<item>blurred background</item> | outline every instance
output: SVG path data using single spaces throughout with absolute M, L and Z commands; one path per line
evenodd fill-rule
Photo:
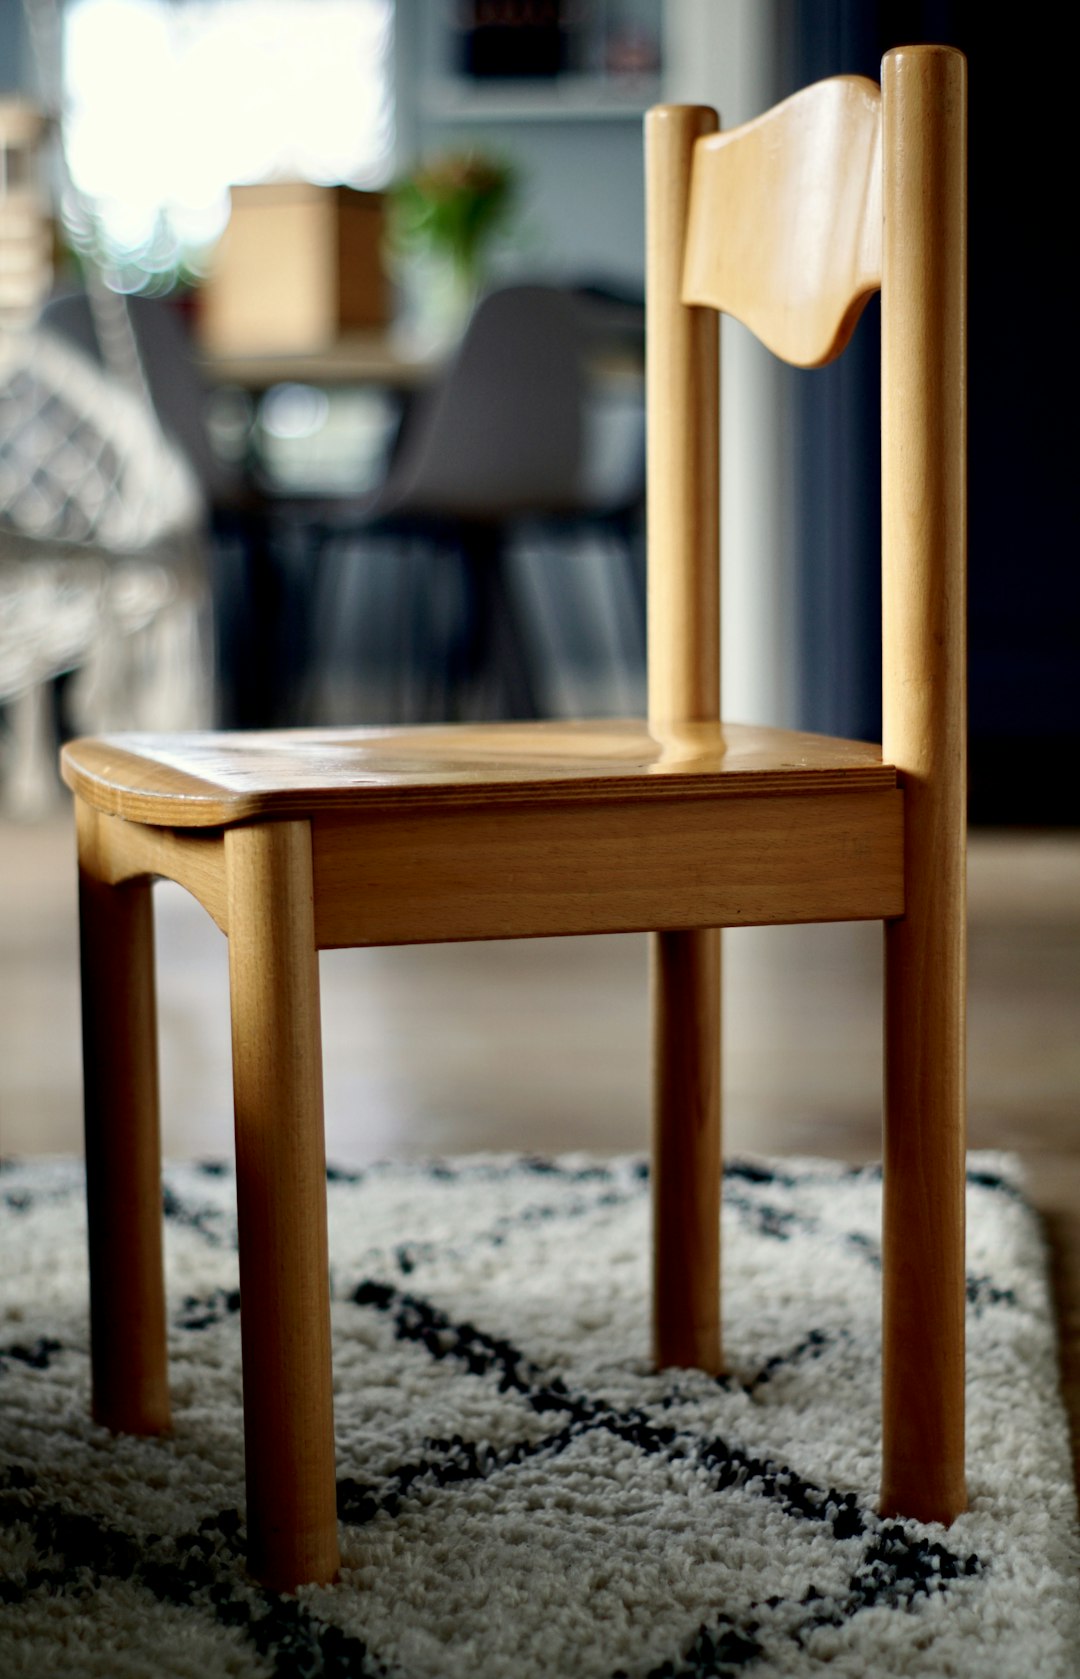
M 1035 49 L 960 0 L 572 0 L 528 5 L 386 0 L 0 0 L 0 1042 L 0 1151 L 78 1150 L 80 1114 L 73 840 L 54 755 L 65 734 L 120 727 L 275 726 L 640 712 L 644 702 L 643 111 L 658 100 L 710 102 L 734 125 L 816 78 L 841 71 L 876 77 L 882 51 L 905 41 L 943 40 L 969 53 L 971 177 L 970 679 L 973 1142 L 1023 1149 L 1077 1278 L 1080 1160 L 1075 1134 L 1080 928 L 1078 601 L 1070 410 L 1076 342 L 1046 277 L 1067 276 L 1064 108 Z M 484 1147 L 644 1147 L 648 1083 L 643 939 L 324 954 L 329 1152 L 339 1158 Z M 844 359 L 819 374 L 782 368 L 735 323 L 723 324 L 723 687 L 728 718 L 879 737 L 878 311 L 869 308 Z M 880 1118 L 879 930 L 854 926 L 740 931 L 727 939 L 727 1105 L 730 1147 L 874 1155 Z M 176 1155 L 231 1149 L 225 944 L 195 904 L 159 888 L 165 1148 Z
M 1045 346 L 1042 274 L 1066 270 L 1057 159 L 1068 155 L 1060 101 L 1027 109 L 1035 79 L 978 8 L 958 1 L 610 0 L 530 6 L 360 0 L 0 0 L 0 299 L 5 365 L 0 464 L 5 799 L 11 811 L 49 802 L 53 731 L 137 722 L 255 725 L 639 710 L 643 665 L 642 112 L 657 99 L 712 102 L 730 126 L 817 77 L 845 70 L 876 76 L 882 50 L 904 40 L 944 40 L 966 49 L 971 65 L 971 762 L 974 821 L 1075 824 L 1078 778 L 1061 772 L 1080 746 L 1080 598 L 1067 427 L 1060 418 L 1075 355 L 1068 333 Z M 724 328 L 724 714 L 868 738 L 879 735 L 877 318 L 871 307 L 849 355 L 822 374 L 784 369 L 732 322 Z M 486 290 L 525 283 L 560 289 L 579 318 L 535 322 L 529 305 L 458 368 L 472 308 Z M 545 428 L 568 434 L 561 458 L 529 459 Z M 461 442 L 460 414 L 497 414 L 488 435 Z M 450 429 L 461 444 L 452 474 L 432 468 Z M 544 332 L 574 341 L 555 369 Z

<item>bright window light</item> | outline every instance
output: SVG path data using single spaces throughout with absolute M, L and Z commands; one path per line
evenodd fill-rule
M 227 217 L 229 185 L 279 179 L 374 188 L 386 185 L 392 170 L 393 122 L 391 51 L 393 0 L 68 0 L 64 14 L 64 149 L 77 198 L 65 208 L 76 243 L 91 249 L 118 290 L 159 289 L 185 271 L 199 273 L 202 255 L 220 235 Z

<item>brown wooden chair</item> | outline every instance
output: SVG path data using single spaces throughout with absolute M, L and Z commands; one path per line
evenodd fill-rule
M 254 1574 L 279 1588 L 333 1577 L 337 1566 L 317 950 L 336 946 L 653 930 L 655 1008 L 655 1358 L 719 1370 L 719 927 L 875 917 L 886 923 L 883 1510 L 948 1522 L 963 1508 L 964 1128 L 964 276 L 965 60 L 953 50 L 923 46 L 889 53 L 880 90 L 859 77 L 822 82 L 728 135 L 705 108 L 662 107 L 649 114 L 650 722 L 85 739 L 66 748 L 63 773 L 77 796 L 81 893 L 94 1412 L 110 1428 L 148 1433 L 168 1429 L 150 883 L 161 875 L 191 889 L 230 939 L 249 1549 Z M 717 309 L 736 313 L 778 353 L 803 366 L 825 363 L 842 349 L 869 292 L 883 292 L 884 748 L 718 723 Z

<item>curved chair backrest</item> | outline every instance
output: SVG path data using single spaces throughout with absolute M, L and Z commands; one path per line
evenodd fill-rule
M 718 133 L 716 113 L 702 107 L 659 106 L 647 117 L 649 469 L 649 709 L 654 722 L 709 720 L 719 715 L 716 308 L 736 315 L 783 358 L 805 367 L 825 363 L 843 350 L 868 295 L 882 291 L 884 752 L 918 782 L 947 788 L 956 821 L 963 801 L 965 513 L 966 64 L 961 52 L 930 46 L 894 49 L 883 59 L 882 86 L 848 76 L 816 84 L 739 129 Z
M 406 433 L 376 507 L 379 513 L 420 513 L 495 520 L 513 513 L 571 510 L 580 504 L 583 394 L 583 329 L 578 306 L 570 295 L 550 286 L 524 285 L 493 291 L 479 302 L 454 362 Z
M 695 145 L 682 293 L 684 303 L 706 304 L 737 317 L 782 359 L 803 367 L 822 365 L 843 350 L 866 301 L 881 283 L 881 93 L 877 85 L 863 77 L 841 76 L 807 87 L 770 112 L 730 132 L 711 135 Z

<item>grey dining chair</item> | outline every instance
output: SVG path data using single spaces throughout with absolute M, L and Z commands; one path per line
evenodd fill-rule
M 315 521 L 320 564 L 312 641 L 324 648 L 343 630 L 342 599 L 360 550 L 371 563 L 396 565 L 395 629 L 390 633 L 398 673 L 408 682 L 418 658 L 423 671 L 422 691 L 405 695 L 393 681 L 388 703 L 396 721 L 434 720 L 473 713 L 533 717 L 544 709 L 535 632 L 512 586 L 508 547 L 523 521 L 554 521 L 563 527 L 606 515 L 605 487 L 590 483 L 586 455 L 586 365 L 589 346 L 588 309 L 570 292 L 553 286 L 531 284 L 502 287 L 480 300 L 456 355 L 438 381 L 412 398 L 384 482 L 368 498 L 296 507 L 297 517 Z M 416 567 L 409 545 L 421 548 L 422 564 Z

